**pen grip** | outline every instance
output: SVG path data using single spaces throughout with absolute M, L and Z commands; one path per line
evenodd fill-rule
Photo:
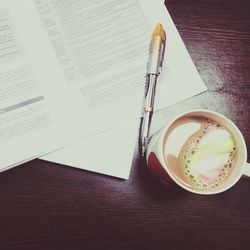
M 152 112 L 154 111 L 154 107 L 155 93 L 156 89 L 157 75 L 155 74 L 150 74 L 148 75 L 147 76 L 146 84 L 145 93 L 144 103 L 143 110 L 144 108 L 143 113 L 148 112 Z
M 157 75 L 149 74 L 151 75 L 147 75 L 147 78 L 145 92 L 145 96 L 143 108 L 141 126 L 141 138 L 144 138 L 148 140 L 149 136 L 150 129 L 152 117 L 154 110 L 154 105 L 155 93 L 156 87 Z

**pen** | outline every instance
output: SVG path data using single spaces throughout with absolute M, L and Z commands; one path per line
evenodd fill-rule
M 152 35 L 149 53 L 147 69 L 146 78 L 145 94 L 140 128 L 139 147 L 140 152 L 141 156 L 144 156 L 148 145 L 149 140 L 149 136 L 150 126 L 154 109 L 154 104 L 155 94 L 157 79 L 161 72 L 164 58 L 166 39 L 166 35 L 162 25 L 159 22 L 156 26 Z

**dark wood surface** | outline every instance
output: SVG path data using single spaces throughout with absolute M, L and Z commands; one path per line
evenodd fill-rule
M 211 196 L 201 196 L 181 191 L 174 191 L 164 187 L 151 177 L 147 170 L 144 162 L 139 159 L 136 149 L 130 180 L 125 181 L 36 160 L 0 174 L 0 249 L 115 249 L 192 249 L 237 250 L 250 249 L 250 179 L 242 179 L 231 189 L 223 194 Z M 202 108 L 215 110 L 229 117 L 238 125 L 245 137 L 248 147 L 250 143 L 250 131 L 249 127 L 250 117 L 249 104 L 250 90 L 249 86 L 250 72 L 250 5 L 248 0 L 168 0 L 166 4 L 201 75 L 208 88 L 208 92 L 163 110 L 155 115 L 154 124 L 155 128 L 177 113 L 194 108 Z

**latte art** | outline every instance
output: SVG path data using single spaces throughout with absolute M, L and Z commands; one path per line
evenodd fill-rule
M 225 182 L 232 171 L 237 158 L 237 151 L 234 139 L 229 131 L 214 120 L 199 116 L 193 116 L 191 117 L 183 117 L 174 122 L 165 135 L 164 144 L 164 154 L 165 160 L 170 170 L 174 176 L 186 185 L 196 190 L 206 190 L 215 188 Z

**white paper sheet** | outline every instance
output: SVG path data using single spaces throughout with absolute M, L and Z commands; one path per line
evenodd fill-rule
M 85 120 L 85 131 L 90 135 L 121 124 L 136 117 L 140 114 L 144 89 L 144 79 L 150 39 L 153 27 L 157 21 L 162 21 L 168 33 L 168 42 L 166 54 L 166 64 L 157 88 L 159 88 L 156 105 L 156 110 L 191 96 L 205 89 L 176 30 L 168 13 L 166 13 L 160 4 L 156 4 L 152 1 L 141 1 L 136 0 L 116 1 L 110 0 L 102 1 L 92 0 L 78 1 L 66 0 L 62 1 L 58 0 L 34 0 L 48 35 L 70 85 L 74 91 L 81 95 L 82 104 L 87 107 L 83 114 L 89 119 Z M 172 95 L 164 96 L 171 86 L 172 93 L 178 92 L 178 95 Z
M 154 26 L 157 22 L 161 22 L 165 27 L 167 34 L 167 42 L 166 59 L 164 65 L 164 71 L 160 78 L 157 88 L 157 93 L 156 104 L 158 109 L 180 101 L 200 93 L 207 90 L 193 64 L 189 55 L 168 12 L 165 8 L 163 4 L 157 4 L 153 1 L 140 0 L 142 9 L 149 24 L 143 24 L 149 26 L 147 34 L 149 40 L 150 34 Z M 79 168 L 86 169 L 93 171 L 123 178 L 128 178 L 128 174 L 130 170 L 132 154 L 131 148 L 135 149 L 134 146 L 139 120 L 135 119 L 131 123 L 130 127 L 127 126 L 121 127 L 117 130 L 111 130 L 95 137 L 61 150 L 41 158 L 47 160 Z M 143 75 L 146 68 L 146 58 L 145 61 L 138 62 L 138 67 L 142 67 L 139 81 L 144 85 L 144 80 Z M 133 107 L 129 104 L 126 109 L 130 111 L 132 117 L 136 114 L 138 115 L 136 102 L 132 102 Z M 142 99 L 142 91 L 140 91 L 136 98 Z M 136 82 L 136 78 L 131 80 Z M 135 71 L 131 74 L 137 74 Z M 117 79 L 118 82 L 123 79 Z M 108 141 L 105 145 L 102 143 Z M 149 44 L 147 43 L 147 51 Z M 104 157 L 97 157 L 101 155 Z
M 7 169 L 30 159 L 34 158 L 54 149 L 61 147 L 76 139 L 79 135 L 75 132 L 80 130 L 83 124 L 79 123 L 71 123 L 72 120 L 77 119 L 78 105 L 64 102 L 68 96 L 69 90 L 57 59 L 49 42 L 45 33 L 38 14 L 31 0 L 24 1 L 16 0 L 1 0 L 0 3 L 0 150 L 1 154 L 0 161 L 0 171 Z M 69 130 L 73 132 L 67 134 L 64 132 Z M 76 109 L 76 114 L 71 111 Z
M 136 143 L 138 128 L 138 124 L 137 120 L 131 123 L 128 123 L 85 140 L 73 145 L 66 147 L 47 156 L 42 158 L 42 159 L 63 164 L 69 166 L 117 177 L 125 179 L 129 178 L 131 164 Z
M 147 23 L 140 6 L 137 0 L 116 1 L 110 0 L 103 1 L 91 0 L 80 1 L 76 0 L 66 0 L 62 1 L 58 0 L 34 0 L 35 5 L 43 23 L 48 36 L 60 62 L 62 69 L 70 87 L 74 92 L 79 94 L 83 105 L 87 108 L 79 116 L 83 115 L 86 117 L 83 129 L 85 134 L 92 135 L 113 127 L 120 125 L 129 120 L 136 118 L 140 114 L 144 84 L 140 81 L 144 77 L 145 62 L 147 58 L 149 32 Z

